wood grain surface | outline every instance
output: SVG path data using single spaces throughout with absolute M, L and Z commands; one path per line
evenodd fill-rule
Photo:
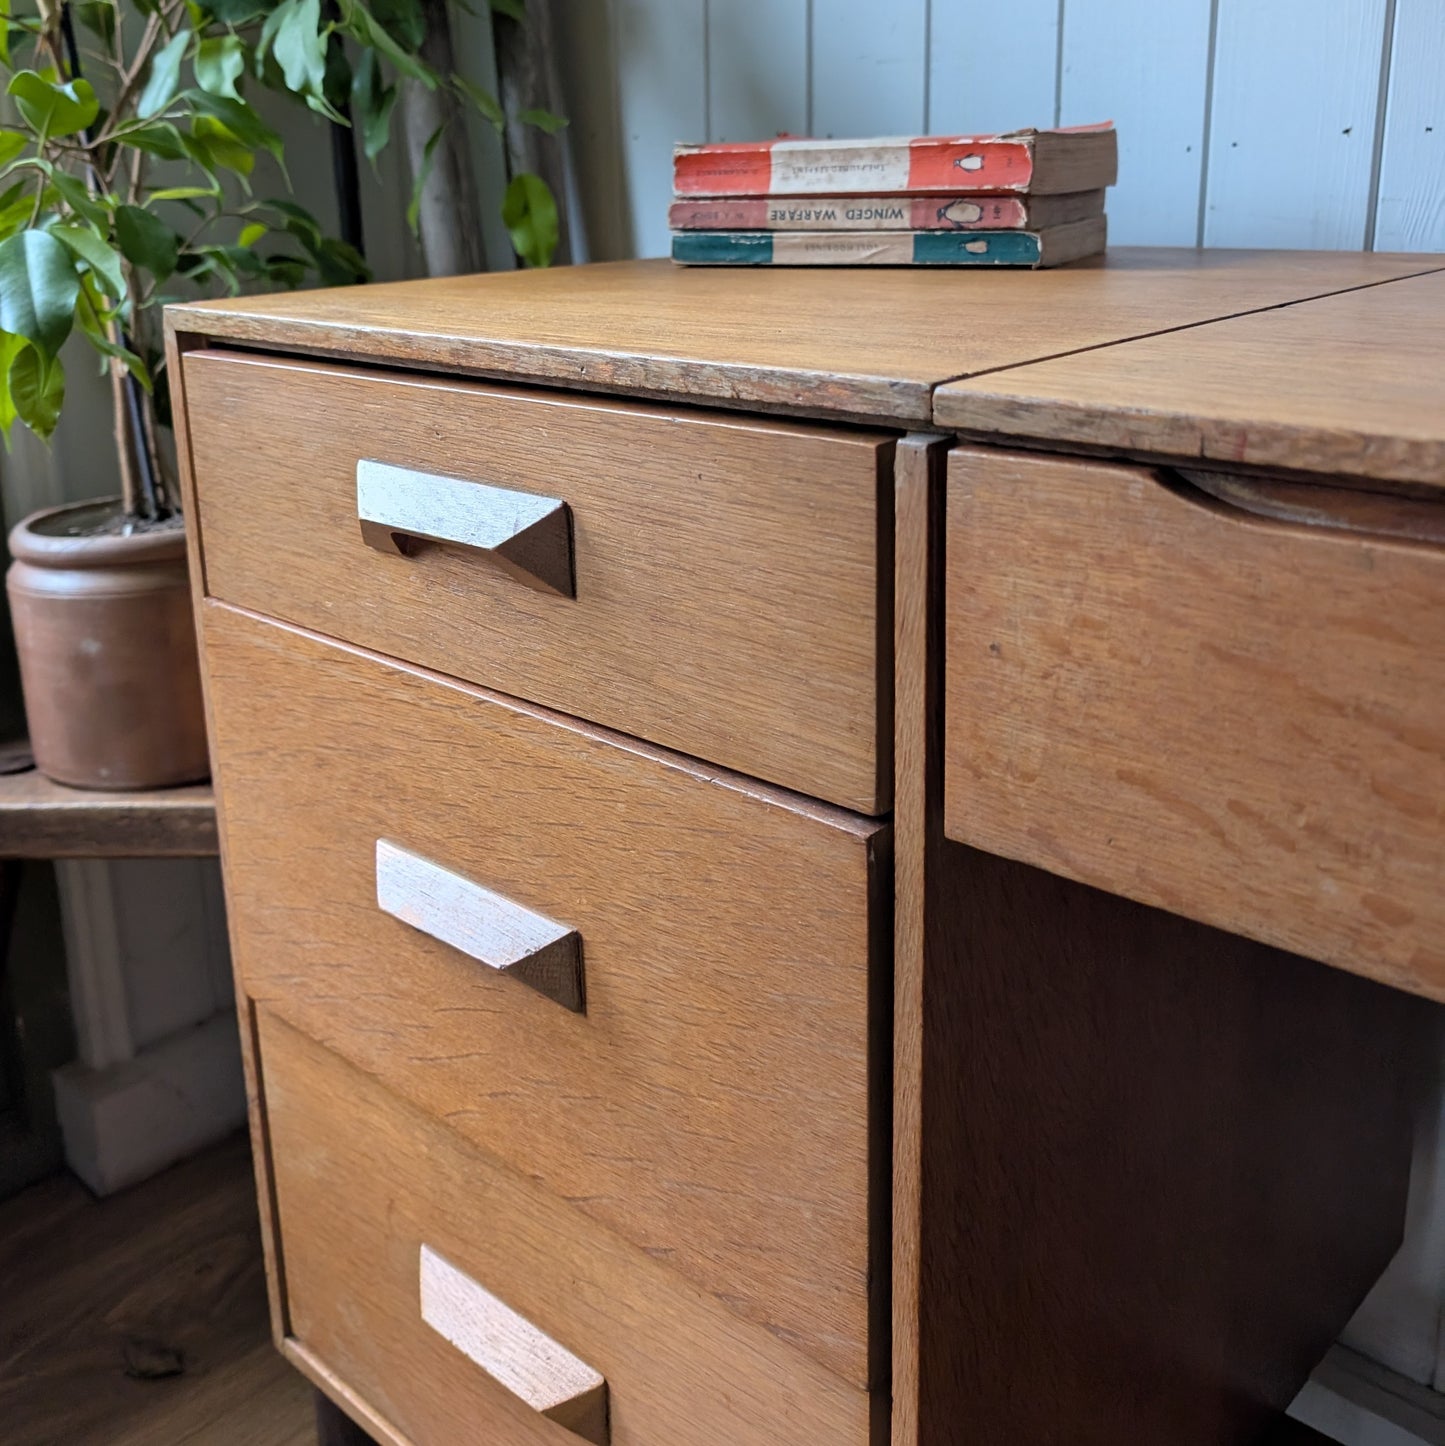
M 34 770 L 0 776 L 0 857 L 21 858 L 189 857 L 214 855 L 217 851 L 215 809 L 210 783 L 138 792 L 95 791 L 58 784 Z
M 937 424 L 973 433 L 997 433 L 1054 444 L 1073 444 L 1178 458 L 1190 465 L 1239 464 L 1413 486 L 1445 495 L 1445 273 L 1439 272 L 1055 360 L 940 387 L 934 404 Z
M 1445 995 L 1445 549 L 1251 518 L 1139 468 L 981 449 L 957 449 L 949 458 L 946 820 L 950 837 L 1437 998 Z
M 0 1204 L 0 1337 L 5 1354 L 0 1376 L 0 1432 L 7 1446 L 312 1446 L 310 1391 L 268 1340 L 265 1288 L 249 1160 L 244 1138 L 237 1137 L 126 1192 L 97 1202 L 72 1176 L 57 1175 Z
M 961 1440 L 1107 1446 L 1133 1441 L 1184 1446 L 1249 1446 L 1294 1396 L 1390 1258 L 1402 1233 L 1415 1111 L 1422 1105 L 1440 1045 L 1437 1009 L 1407 994 L 944 839 L 932 837 L 925 989 L 920 1395 L 920 1446 L 954 1446 Z
M 1357 253 L 1118 248 L 1101 260 L 1045 273 L 894 270 L 884 272 L 679 268 L 666 261 L 622 262 L 224 300 L 167 309 L 167 327 L 193 335 L 286 351 L 554 384 L 585 391 L 615 391 L 809 415 L 929 425 L 933 390 L 940 382 L 1443 267 L 1440 257 Z
M 923 1133 L 922 1089 L 924 1065 L 927 874 L 934 865 L 930 839 L 940 835 L 942 710 L 939 683 L 941 674 L 942 512 L 945 461 L 949 439 L 914 433 L 899 443 L 895 486 L 895 740 L 893 1058 L 892 1123 L 891 1314 L 892 1446 L 916 1446 L 919 1439 L 919 1386 L 923 1176 L 929 1147 Z
M 621 405 L 305 364 L 269 364 L 232 354 L 192 353 L 185 358 L 186 392 L 196 425 L 191 444 L 209 594 L 640 736 L 870 814 L 887 810 L 891 777 L 886 724 L 890 642 L 884 605 L 891 559 L 882 540 L 892 439 L 872 434 Z M 571 508 L 576 568 L 575 599 L 528 588 L 475 552 L 429 545 L 412 556 L 385 556 L 364 545 L 357 518 L 357 462 L 388 461 L 453 477 L 557 496 Z
M 422 1321 L 416 1267 L 422 1244 L 429 1244 L 603 1374 L 608 1381 L 612 1446 L 819 1446 L 866 1446 L 868 1398 L 760 1327 L 745 1325 L 717 1302 L 688 1286 L 665 1262 L 635 1250 L 527 1179 L 506 1170 L 441 1122 L 398 1100 L 378 1083 L 262 1009 L 260 1025 L 294 1341 L 343 1381 L 389 1429 L 377 1438 L 432 1443 L 489 1439 L 515 1446 L 558 1446 L 570 1437 L 532 1411 Z
M 214 741 L 221 789 L 233 951 L 245 991 L 481 1146 L 861 1387 L 869 1376 L 869 1088 L 869 975 L 885 968 L 884 826 L 253 617 L 212 601 L 203 608 Z M 383 913 L 376 903 L 375 848 L 383 836 L 579 931 L 587 964 L 587 1013 L 576 1015 Z

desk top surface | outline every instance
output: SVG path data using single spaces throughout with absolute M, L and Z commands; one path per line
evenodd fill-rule
M 1445 257 L 1353 253 L 1117 248 L 1102 259 L 1052 271 L 678 268 L 665 261 L 624 262 L 224 300 L 168 309 L 172 328 L 214 339 L 297 352 L 690 401 L 913 426 L 934 424 L 934 393 L 943 384 L 1076 352 L 1085 372 L 1103 346 L 1363 287 L 1445 268 Z
M 1403 484 L 1445 496 L 1445 271 L 1383 284 L 950 383 L 935 394 L 935 420 L 947 428 L 1204 463 L 1244 465 Z

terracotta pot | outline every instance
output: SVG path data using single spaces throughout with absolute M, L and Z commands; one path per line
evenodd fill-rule
M 47 509 L 22 521 L 10 533 L 11 564 L 7 585 L 32 746 L 38 769 L 55 781 L 76 786 L 116 790 L 169 786 L 204 779 L 209 771 L 202 695 L 182 527 L 121 535 L 76 535 L 119 508 L 114 500 Z

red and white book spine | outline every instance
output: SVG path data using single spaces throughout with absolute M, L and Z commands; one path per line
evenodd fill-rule
M 1014 196 L 970 197 L 938 195 L 930 196 L 865 196 L 821 197 L 816 199 L 752 198 L 679 200 L 670 206 L 669 223 L 672 230 L 909 230 L 1016 229 L 1028 225 L 1028 211 L 1024 200 Z
M 1088 190 L 1113 182 L 1116 154 L 1112 123 L 1045 131 L 1027 130 L 995 135 L 910 137 L 875 139 L 802 139 L 784 137 L 762 142 L 680 145 L 674 149 L 674 191 L 679 198 L 700 197 L 914 194 L 1016 193 L 1046 188 L 1037 184 L 1043 155 L 1050 157 L 1046 190 Z M 1081 168 L 1071 182 L 1067 173 L 1071 156 Z

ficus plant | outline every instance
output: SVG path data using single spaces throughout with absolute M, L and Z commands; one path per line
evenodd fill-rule
M 289 97 L 336 124 L 353 125 L 356 142 L 373 164 L 389 142 L 398 92 L 403 86 L 447 87 L 500 130 L 504 118 L 495 98 L 461 76 L 438 74 L 418 59 L 426 24 L 420 0 L 87 0 L 71 5 L 45 0 L 29 15 L 0 0 L 0 64 L 10 105 L 0 136 L 0 425 L 7 439 L 17 420 L 42 437 L 51 436 L 66 396 L 61 346 L 79 331 L 112 373 L 126 514 L 143 520 L 170 514 L 155 426 L 165 420 L 159 304 L 216 290 L 360 282 L 369 275 L 362 255 L 322 227 L 290 192 L 282 137 L 255 107 L 262 91 Z M 545 266 L 556 243 L 554 199 L 536 177 L 518 175 L 503 199 L 503 218 L 525 263 Z M 537 111 L 522 119 L 550 130 L 562 122 Z M 425 167 L 415 178 L 411 216 L 426 180 Z M 512 14 L 520 0 L 493 0 Z

